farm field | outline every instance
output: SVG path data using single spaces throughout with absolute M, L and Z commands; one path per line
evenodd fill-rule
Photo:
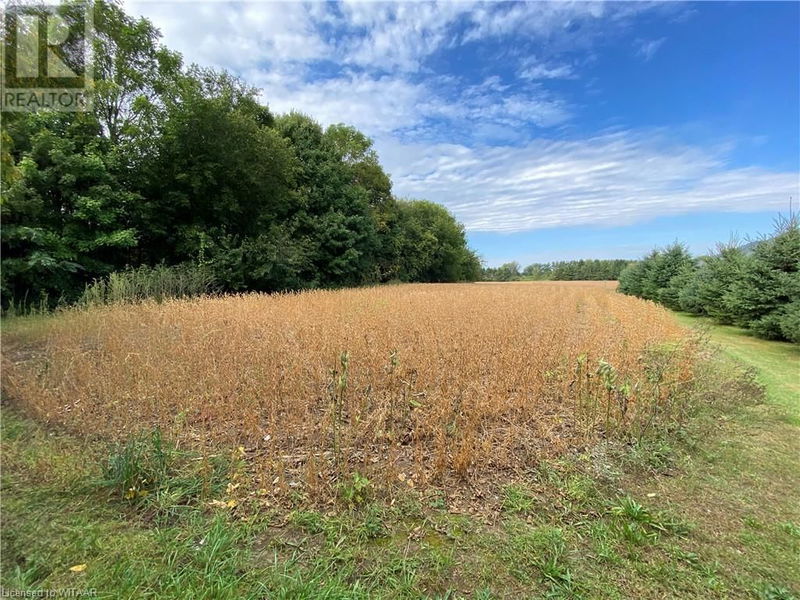
M 761 341 L 754 355 L 772 357 L 767 364 L 748 354 L 749 339 L 718 328 L 696 333 L 656 304 L 614 293 L 615 283 L 546 282 L 395 286 L 268 296 L 250 295 L 112 306 L 6 322 L 3 335 L 3 586 L 8 589 L 96 588 L 99 597 L 236 598 L 531 598 L 793 598 L 799 593 L 800 522 L 798 408 L 791 400 L 799 358 L 793 346 Z
M 155 428 L 180 447 L 195 450 L 241 451 L 258 485 L 272 496 L 297 491 L 324 499 L 334 493 L 330 482 L 354 473 L 367 477 L 419 486 L 454 478 L 468 484 L 481 474 L 525 470 L 535 460 L 617 435 L 638 437 L 684 419 L 688 395 L 681 390 L 692 380 L 692 342 L 679 342 L 681 331 L 665 310 L 615 293 L 609 284 L 416 285 L 279 295 L 252 295 L 115 306 L 85 311 L 69 311 L 31 333 L 20 353 L 9 335 L 4 372 L 5 391 L 33 418 L 77 432 L 115 440 Z

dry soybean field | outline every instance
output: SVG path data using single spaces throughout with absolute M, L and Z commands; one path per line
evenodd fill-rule
M 3 321 L 2 518 L 1 587 L 13 590 L 97 590 L 97 597 L 232 600 L 423 598 L 597 598 L 796 599 L 800 529 L 797 496 L 797 426 L 795 373 L 800 356 L 792 345 L 758 340 L 735 328 L 689 328 L 657 304 L 617 293 L 613 282 L 518 282 L 469 284 L 418 284 L 266 295 L 253 294 L 103 305 Z M 714 338 L 760 369 L 759 375 L 715 351 Z
M 248 486 L 270 497 L 291 491 L 322 500 L 331 497 L 337 480 L 358 473 L 389 493 L 396 486 L 415 487 L 512 478 L 548 458 L 610 438 L 633 439 L 683 420 L 693 378 L 694 343 L 662 307 L 615 293 L 613 283 L 549 282 L 539 283 L 410 285 L 272 295 L 255 294 L 114 306 L 64 312 L 56 318 L 22 327 L 5 341 L 3 384 L 10 401 L 36 420 L 87 436 L 118 440 L 153 429 L 178 446 L 205 454 L 235 451 L 245 460 Z

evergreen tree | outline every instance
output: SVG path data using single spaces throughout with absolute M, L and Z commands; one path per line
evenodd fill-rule
M 696 301 L 701 313 L 710 316 L 722 324 L 732 324 L 736 320 L 734 311 L 731 306 L 731 290 L 735 283 L 741 279 L 750 259 L 735 245 L 719 246 L 717 253 L 704 259 L 701 267 L 697 272 L 694 285 L 696 292 Z
M 800 230 L 796 217 L 777 222 L 774 236 L 757 244 L 739 279 L 733 283 L 726 299 L 736 323 L 751 328 L 760 336 L 773 339 L 785 337 L 784 329 L 794 337 L 794 324 L 796 320 L 795 303 L 800 301 Z
M 645 279 L 647 274 L 648 266 L 658 255 L 658 251 L 654 251 L 649 255 L 640 261 L 629 264 L 620 274 L 618 288 L 621 293 L 634 296 L 644 297 L 644 287 Z

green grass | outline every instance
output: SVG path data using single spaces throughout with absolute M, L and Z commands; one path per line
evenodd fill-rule
M 797 416 L 796 348 L 748 337 L 730 328 L 711 327 L 709 334 L 732 357 L 757 367 L 767 393 L 766 402 L 744 401 L 731 390 L 716 390 L 723 400 L 696 417 L 691 428 L 669 438 L 647 440 L 639 446 L 602 448 L 540 465 L 527 476 L 498 490 L 493 508 L 480 515 L 451 513 L 449 490 L 401 498 L 390 504 L 371 496 L 369 483 L 356 478 L 341 485 L 339 506 L 316 507 L 299 501 L 291 508 L 266 507 L 257 512 L 224 506 L 225 491 L 237 474 L 236 456 L 207 465 L 167 445 L 155 433 L 113 448 L 44 429 L 4 405 L 2 413 L 2 543 L 0 583 L 6 589 L 94 588 L 99 598 L 304 598 L 698 598 L 800 598 L 800 429 L 788 416 Z
M 757 369 L 759 380 L 767 390 L 770 402 L 785 407 L 787 411 L 795 420 L 795 425 L 800 425 L 800 345 L 787 342 L 768 341 L 756 337 L 744 329 L 732 326 L 715 325 L 711 319 L 681 313 L 675 314 L 679 322 L 685 326 L 706 329 L 712 342 L 720 345 L 723 352 L 734 359 Z

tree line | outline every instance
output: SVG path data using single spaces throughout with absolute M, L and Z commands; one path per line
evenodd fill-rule
M 751 330 L 754 334 L 767 339 L 781 339 L 800 343 L 800 229 L 795 215 L 788 218 L 778 218 L 773 235 L 743 246 L 736 243 L 720 244 L 714 254 L 694 258 L 682 244 L 676 243 L 662 249 L 655 249 L 642 260 L 627 267 L 619 277 L 619 292 L 655 301 L 673 309 L 710 317 L 720 324 L 737 325 Z
M 617 280 L 620 274 L 632 261 L 624 259 L 583 259 L 585 260 L 560 261 L 545 263 L 533 263 L 521 270 L 518 262 L 510 262 L 494 268 L 486 267 L 482 270 L 481 276 L 483 281 L 551 280 Z
M 226 72 L 184 65 L 181 56 L 160 44 L 160 33 L 148 20 L 129 17 L 117 3 L 99 0 L 93 3 L 95 79 L 90 110 L 78 113 L 45 112 L 4 114 L 2 125 L 2 303 L 43 298 L 74 301 L 90 282 L 124 269 L 145 266 L 190 266 L 210 273 L 218 289 L 269 291 L 358 285 L 396 280 L 425 282 L 475 280 L 480 276 L 480 260 L 467 246 L 464 229 L 445 208 L 432 202 L 397 198 L 368 136 L 343 123 L 323 127 L 309 116 L 295 112 L 277 115 L 259 101 L 259 92 Z M 65 5 L 67 18 L 75 5 Z

